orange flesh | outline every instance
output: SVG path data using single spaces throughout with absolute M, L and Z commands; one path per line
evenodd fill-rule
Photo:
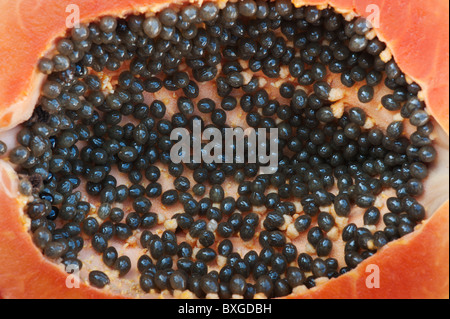
M 443 126 L 443 130 L 440 128 L 436 130 L 436 134 L 435 145 L 438 150 L 439 157 L 431 174 L 426 181 L 425 187 L 427 190 L 433 189 L 432 195 L 428 190 L 425 195 L 423 199 L 419 199 L 427 208 L 429 218 L 433 212 L 437 211 L 436 215 L 440 216 L 441 219 L 446 217 L 448 220 L 448 215 L 443 213 L 449 207 L 444 205 L 440 210 L 441 205 L 447 201 L 448 197 L 448 137 L 446 132 L 448 132 L 448 114 L 447 119 L 443 118 L 437 118 L 439 123 Z M 391 122 L 392 114 L 388 111 L 384 109 L 380 111 L 375 103 L 365 105 L 360 103 L 356 97 L 357 86 L 351 90 L 346 89 L 345 103 L 347 108 L 357 106 L 364 108 L 369 116 L 375 119 L 378 126 L 384 128 L 386 124 Z M 124 291 L 133 296 L 142 294 L 138 287 L 135 290 L 136 280 L 137 271 L 134 266 L 129 274 L 120 280 L 114 279 L 115 273 L 109 270 L 111 281 L 115 284 L 104 290 L 104 293 L 110 293 L 118 294 Z M 361 272 L 362 264 L 356 271 L 352 271 L 352 275 L 345 275 L 336 280 L 332 280 L 321 286 L 308 292 L 304 292 L 296 297 L 308 295 L 318 297 L 336 294 L 336 290 L 332 287 L 326 289 L 322 287 L 329 287 L 334 282 L 343 283 L 347 283 L 357 277 L 356 272 L 363 278 L 365 273 Z M 381 255 L 387 251 L 394 251 L 410 239 L 412 243 L 416 237 L 424 236 L 425 229 L 434 229 L 440 226 L 430 221 L 420 230 L 400 240 L 390 244 L 384 248 L 375 256 L 369 259 L 366 263 L 375 259 L 381 260 Z M 85 261 L 81 275 L 82 280 L 87 278 L 88 270 L 93 270 L 102 267 L 106 268 L 101 261 L 101 257 L 89 251 L 89 244 L 83 250 L 81 255 L 86 254 L 90 259 L 94 259 L 92 263 Z M 147 102 L 151 102 L 154 97 L 164 101 L 167 97 L 172 103 L 166 103 L 168 110 L 167 118 L 171 116 L 176 107 L 173 103 L 176 100 L 171 96 L 166 96 L 169 92 L 162 90 L 153 96 L 150 94 L 146 96 Z M 169 218 L 179 210 L 182 206 L 167 208 L 161 207 L 159 201 L 152 200 L 153 205 L 152 210 L 158 213 L 163 213 Z M 245 118 L 242 118 L 238 112 L 227 112 L 228 123 L 237 126 L 245 127 Z M 339 259 L 343 265 L 342 257 L 343 245 L 340 239 L 334 242 L 334 246 L 332 256 Z M 361 210 L 353 209 L 350 222 L 355 222 L 359 225 L 362 225 L 362 217 Z M 169 175 L 165 176 L 163 171 L 162 179 L 163 183 L 163 191 L 172 188 L 172 181 Z M 126 253 L 128 256 L 135 255 L 135 259 L 143 253 L 139 243 L 137 243 L 133 254 L 128 247 Z M 256 240 L 255 244 L 247 248 L 245 244 L 237 249 L 243 256 L 248 249 L 254 249 L 260 251 Z M 233 196 L 236 192 L 236 185 L 230 182 L 225 189 L 228 196 Z M 328 80 L 333 88 L 341 87 L 340 80 L 331 75 Z M 268 89 L 271 98 L 275 98 L 281 101 L 283 99 L 278 96 L 278 91 L 275 87 L 271 93 L 270 84 L 267 84 L 266 89 Z M 16 191 L 16 185 L 5 180 L 5 174 L 1 174 L 3 175 L 4 184 L 10 183 L 3 188 L 10 190 L 14 194 Z M 303 235 L 299 238 L 295 239 L 295 243 L 301 252 L 305 244 L 305 239 Z M 213 84 L 207 83 L 200 87 L 201 96 L 197 100 L 202 97 L 203 92 L 215 92 L 215 89 L 209 90 L 202 86 L 209 86 Z M 377 92 L 374 101 L 380 101 L 383 92 Z M 0 270 L 0 293 L 5 294 L 2 290 L 2 276 Z M 340 295 L 334 295 L 334 297 L 344 297 L 343 292 L 339 290 Z M 14 136 L 11 132 L 6 132 L 5 136 L 9 137 Z M 442 245 L 448 245 L 448 237 L 446 243 L 444 235 Z M 122 247 L 123 242 L 117 242 L 117 248 Z M 396 260 L 401 260 L 401 256 L 407 252 L 403 251 Z M 439 255 L 444 259 L 448 257 L 448 251 L 445 258 L 445 253 Z M 146 294 L 145 297 L 155 297 L 158 295 Z M 239 244 L 240 240 L 234 242 L 236 248 Z M 447 267 L 447 286 L 448 288 L 448 265 Z M 91 290 L 97 291 L 91 288 L 86 290 L 89 294 Z M 212 97 L 217 103 L 218 97 Z M 390 267 L 383 265 L 383 269 L 387 269 Z M 399 60 L 398 62 L 404 71 L 405 71 Z M 137 259 L 132 262 L 135 266 Z M 435 115 L 434 109 L 430 111 Z M 445 278 L 445 266 L 443 274 Z M 387 88 L 382 88 L 384 92 Z M 133 243 L 129 244 L 132 248 Z M 13 174 L 10 171 L 8 175 Z M 448 227 L 447 229 L 447 238 L 448 236 Z M 446 119 L 447 125 L 444 124 Z M 4 231 L 1 227 L 0 231 Z M 408 263 L 412 262 L 408 259 Z M 121 251 L 118 249 L 120 255 Z

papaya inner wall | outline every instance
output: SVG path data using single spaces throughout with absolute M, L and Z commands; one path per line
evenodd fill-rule
M 426 191 L 418 199 L 426 208 L 427 218 L 428 218 L 449 199 L 449 141 L 448 136 L 442 128 L 437 127 L 434 134 L 435 135 L 434 146 L 436 148 L 438 156 L 436 161 L 432 165 L 429 170 L 430 174 L 424 181 L 424 187 Z

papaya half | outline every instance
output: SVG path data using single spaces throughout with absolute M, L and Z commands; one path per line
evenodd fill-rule
M 411 233 L 390 242 L 352 269 L 336 278 L 319 280 L 317 286 L 309 289 L 302 285 L 285 296 L 290 299 L 303 298 L 365 298 L 449 298 L 449 190 L 448 186 L 449 132 L 449 2 L 439 0 L 430 1 L 338 0 L 292 0 L 295 7 L 315 6 L 319 8 L 330 8 L 347 18 L 358 17 L 372 18 L 374 13 L 378 19 L 372 28 L 379 40 L 386 44 L 386 54 L 391 54 L 410 82 L 417 83 L 421 88 L 420 97 L 435 126 L 433 141 L 438 156 L 430 166 L 428 176 L 423 184 L 424 192 L 419 198 L 426 210 L 426 216 Z M 0 48 L 3 55 L 0 61 L 0 138 L 9 146 L 15 145 L 18 127 L 32 117 L 39 102 L 41 90 L 48 76 L 38 71 L 39 60 L 54 54 L 57 41 L 68 34 L 68 24 L 77 15 L 83 24 L 94 22 L 105 16 L 124 18 L 131 14 L 151 16 L 170 6 L 182 7 L 188 5 L 188 0 L 119 0 L 99 1 L 77 0 L 42 1 L 36 0 L 7 1 L 0 2 Z M 26 212 L 30 197 L 19 193 L 20 175 L 6 156 L 0 158 L 0 256 L 0 298 L 125 298 L 134 297 L 157 298 L 172 298 L 172 293 L 152 290 L 148 293 L 136 292 L 135 283 L 128 283 L 124 289 L 96 288 L 87 281 L 87 274 L 74 289 L 72 279 L 62 265 L 47 258 L 35 244 L 30 229 L 30 219 Z M 346 103 L 363 108 L 374 121 L 385 129 L 392 120 L 394 113 L 378 109 L 375 104 L 363 104 L 356 98 L 359 86 L 351 88 L 335 85 L 353 95 Z M 155 202 L 153 208 L 163 215 L 172 216 L 175 210 Z M 214 1 L 222 9 L 227 1 Z M 175 297 L 192 297 L 193 295 L 178 293 Z M 176 109 L 176 104 L 166 103 L 169 108 Z M 383 92 L 376 91 L 375 96 L 381 98 Z M 238 241 L 233 241 L 235 248 L 241 245 Z M 212 89 L 205 84 L 201 89 Z M 335 77 L 329 83 L 338 83 Z M 201 5 L 204 1 L 193 1 Z M 91 250 L 85 254 L 94 254 Z

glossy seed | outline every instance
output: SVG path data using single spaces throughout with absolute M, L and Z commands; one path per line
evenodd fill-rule
M 108 276 L 104 273 L 100 271 L 91 271 L 89 274 L 89 281 L 91 285 L 97 288 L 104 288 L 105 286 L 110 284 L 110 281 Z
M 148 37 L 153 38 L 157 37 L 161 32 L 162 28 L 161 22 L 160 22 L 158 18 L 154 17 L 149 17 L 144 21 L 143 26 L 143 30 Z
M 363 85 L 358 91 L 358 98 L 360 102 L 364 103 L 368 103 L 373 100 L 374 94 L 374 88 L 368 85 Z

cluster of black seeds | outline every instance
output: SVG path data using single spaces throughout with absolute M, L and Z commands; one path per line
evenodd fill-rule
M 242 0 L 219 9 L 215 3 L 168 8 L 153 17 L 133 15 L 123 19 L 108 17 L 73 30 L 56 44 L 57 55 L 40 60 L 39 70 L 49 75 L 34 113 L 17 135 L 18 146 L 10 151 L 9 160 L 18 166 L 18 172 L 30 177 L 20 182 L 21 193 L 35 197 L 27 206 L 34 241 L 47 257 L 61 260 L 67 266 L 83 267 L 78 257 L 87 237 L 106 265 L 123 276 L 137 265 L 142 291 L 189 290 L 199 298 L 213 293 L 224 299 L 237 295 L 252 299 L 257 292 L 272 297 L 286 296 L 297 286 L 315 287 L 315 279 L 322 277 L 334 278 L 352 269 L 387 243 L 411 232 L 425 217 L 424 207 L 414 198 L 424 193 L 422 181 L 428 176 L 428 166 L 437 156 L 430 137 L 433 126 L 418 95 L 420 88 L 416 83 L 409 84 L 394 60 L 384 63 L 379 56 L 386 46 L 377 39 L 367 40 L 370 25 L 362 17 L 348 22 L 331 8 L 320 10 L 315 7 L 296 8 L 287 0 L 270 2 Z M 204 127 L 227 128 L 227 112 L 238 108 L 245 112 L 248 126 L 256 128 L 279 128 L 279 170 L 271 175 L 259 175 L 260 164 L 173 163 L 169 154 L 174 142 L 169 138 L 172 129 L 182 127 L 191 131 L 194 119 L 202 121 Z M 379 128 L 364 129 L 367 117 L 362 109 L 355 107 L 336 119 L 329 100 L 331 88 L 326 79 L 328 73 L 340 73 L 342 82 L 347 88 L 364 81 L 357 95 L 363 104 L 372 101 L 375 86 L 386 85 L 392 92 L 380 100 L 385 109 L 398 112 L 418 130 L 409 137 L 405 137 L 403 120 L 391 123 L 385 133 Z M 336 225 L 335 216 L 348 217 L 354 206 L 364 208 L 364 225 L 379 225 L 382 219 L 385 227 L 373 233 L 368 228 L 349 223 L 341 234 L 345 243 L 345 266 L 329 256 L 334 243 L 326 234 Z M 151 212 L 153 198 L 160 198 L 164 206 L 182 203 L 185 212 L 172 216 L 177 225 L 176 232 L 167 230 L 160 236 L 151 230 L 158 224 L 158 212 Z M 107 242 L 113 239 L 125 241 L 137 231 L 141 230 L 140 245 L 148 250 L 135 265 Z M 280 86 L 280 95 L 291 102 L 284 106 L 259 85 L 258 77 L 279 78 L 282 67 L 287 67 L 297 83 L 287 81 Z M 168 120 L 165 104 L 157 99 L 147 106 L 143 93 L 155 93 L 162 89 L 178 92 L 178 111 Z M 315 254 L 300 251 L 287 238 L 283 226 L 293 215 L 300 216 L 292 221 L 297 233 L 306 233 Z M 130 69 L 121 72 L 114 92 L 106 94 L 98 72 L 117 70 L 128 60 Z M 250 241 L 257 235 L 262 251 L 252 250 L 242 256 L 234 250 L 230 237 L 237 236 L 243 241 Z M 199 82 L 215 81 L 221 105 L 208 98 L 199 100 Z M 376 198 L 384 189 L 394 189 L 397 195 L 386 200 L 389 213 L 382 216 L 375 204 Z M 110 283 L 108 276 L 99 270 L 89 274 L 91 284 L 100 288 Z M 163 190 L 160 167 L 166 167 L 175 180 L 173 189 Z M 94 217 L 90 203 L 83 201 L 79 186 L 101 202 Z M 114 168 L 127 175 L 132 186 L 120 185 L 110 172 Z M 180 242 L 176 237 L 181 231 L 198 240 L 200 249 L 195 250 L 187 241 Z M 223 185 L 230 178 L 239 184 L 238 194 L 226 194 Z M 227 258 L 225 264 L 218 272 L 207 267 L 221 257 Z M 258 74 L 248 82 L 244 81 L 243 70 Z M 333 204 L 336 215 L 320 210 Z M 129 202 L 131 213 L 115 204 Z M 263 207 L 268 211 L 265 215 L 256 214 L 253 209 Z M 309 96 L 299 85 L 313 87 Z M 184 176 L 186 171 L 193 172 L 193 181 Z M 6 152 L 6 146 L 0 142 L 0 154 Z M 248 70 L 244 70 L 241 61 L 248 61 Z M 196 107 L 203 116 L 193 115 Z M 298 201 L 304 212 L 296 211 Z

